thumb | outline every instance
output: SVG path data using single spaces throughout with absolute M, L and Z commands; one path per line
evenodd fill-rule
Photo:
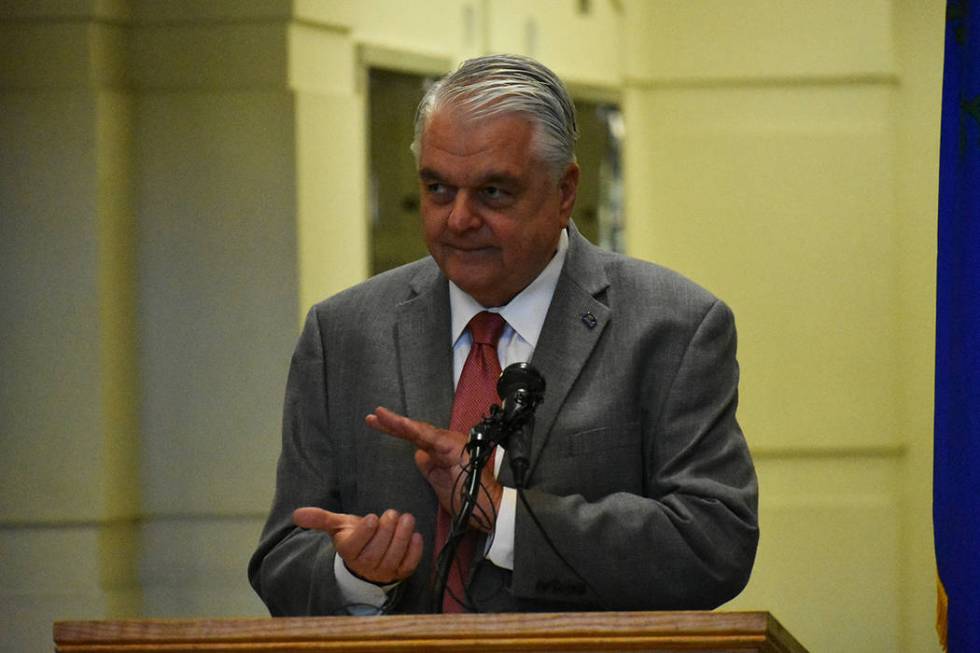
M 435 462 L 430 454 L 420 449 L 417 449 L 414 455 L 415 464 L 423 476 L 427 476 L 429 472 L 435 466 Z
M 314 529 L 327 532 L 332 538 L 343 526 L 343 515 L 342 515 L 314 507 L 302 507 L 294 511 L 292 516 L 294 524 L 302 528 Z

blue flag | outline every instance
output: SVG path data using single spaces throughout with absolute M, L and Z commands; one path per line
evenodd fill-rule
M 940 584 L 940 638 L 946 633 L 950 653 L 980 652 L 980 0 L 949 0 L 947 6 L 939 190 L 935 397 L 934 514 L 935 547 Z

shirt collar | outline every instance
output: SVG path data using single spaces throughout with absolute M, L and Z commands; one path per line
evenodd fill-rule
M 552 299 L 568 249 L 568 240 L 567 229 L 562 229 L 560 236 L 557 251 L 548 264 L 536 278 L 507 304 L 500 307 L 486 308 L 450 281 L 449 285 L 450 305 L 452 317 L 452 343 L 455 344 L 472 318 L 481 311 L 486 311 L 500 313 L 512 329 L 533 347 L 537 344 L 548 308 Z

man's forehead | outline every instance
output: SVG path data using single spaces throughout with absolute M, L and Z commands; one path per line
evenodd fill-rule
M 433 115 L 426 125 L 420 137 L 419 164 L 420 176 L 441 176 L 447 174 L 450 168 L 465 167 L 472 174 L 482 177 L 514 177 L 520 175 L 533 156 L 534 124 L 523 115 L 511 113 L 492 117 L 485 120 L 461 119 L 454 115 Z
M 498 145 L 506 141 L 529 145 L 536 130 L 536 123 L 526 114 L 519 112 L 508 112 L 483 116 L 448 107 L 439 109 L 431 114 L 423 126 L 419 144 L 424 147 L 427 140 L 435 140 L 444 146 L 469 147 L 478 147 L 482 145 Z

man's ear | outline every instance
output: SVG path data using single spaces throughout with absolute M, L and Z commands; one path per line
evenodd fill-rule
M 559 180 L 558 186 L 559 196 L 559 212 L 563 226 L 567 226 L 569 220 L 574 206 L 577 194 L 577 189 L 580 176 L 580 169 L 576 163 L 571 163 L 565 170 Z

